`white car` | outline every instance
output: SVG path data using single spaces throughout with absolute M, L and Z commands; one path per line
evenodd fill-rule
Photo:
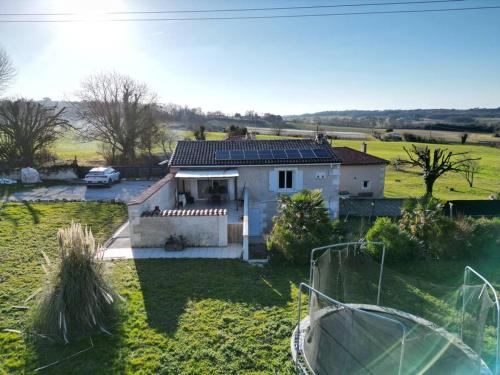
M 97 167 L 91 169 L 85 176 L 84 181 L 89 185 L 105 185 L 109 187 L 112 184 L 116 182 L 120 182 L 120 173 L 112 168 L 110 167 Z

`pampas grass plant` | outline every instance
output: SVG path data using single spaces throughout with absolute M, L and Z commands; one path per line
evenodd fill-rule
M 102 253 L 94 238 L 90 229 L 72 221 L 70 226 L 59 230 L 57 235 L 59 247 L 59 258 L 57 262 L 52 262 L 43 251 L 42 253 L 46 263 L 42 265 L 47 275 L 42 292 L 39 296 L 33 315 L 33 325 L 36 332 L 58 338 L 68 343 L 73 339 L 92 332 L 98 330 L 108 333 L 106 326 L 114 317 L 116 313 L 116 304 L 118 296 L 113 290 L 104 277 L 102 258 Z

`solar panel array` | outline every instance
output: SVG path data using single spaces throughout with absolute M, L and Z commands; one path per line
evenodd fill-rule
M 324 149 L 292 149 L 288 150 L 216 150 L 215 160 L 262 160 L 285 159 L 318 159 L 329 158 L 333 156 L 326 150 Z

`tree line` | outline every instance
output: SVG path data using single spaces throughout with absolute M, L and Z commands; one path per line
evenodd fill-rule
M 153 157 L 153 150 L 159 148 L 166 156 L 172 152 L 176 141 L 175 133 L 170 130 L 167 124 L 178 121 L 189 124 L 197 131 L 196 139 L 204 139 L 205 128 L 201 128 L 204 121 L 212 119 L 236 119 L 257 121 L 261 119 L 275 123 L 283 120 L 280 116 L 268 114 L 261 116 L 252 111 L 232 116 L 225 115 L 221 112 L 204 112 L 199 108 L 192 108 L 172 104 L 164 105 L 158 103 L 156 94 L 144 83 L 135 80 L 131 77 L 113 72 L 94 74 L 83 80 L 77 92 L 78 101 L 70 104 L 72 108 L 56 106 L 24 98 L 0 100 L 0 161 L 6 166 L 32 166 L 41 164 L 49 153 L 49 146 L 70 131 L 75 133 L 83 141 L 97 141 L 101 146 L 101 153 L 110 164 L 135 162 L 139 158 L 147 158 L 151 161 Z M 0 95 L 11 82 L 16 73 L 12 62 L 4 50 L 0 50 Z M 71 117 L 74 121 L 67 120 Z

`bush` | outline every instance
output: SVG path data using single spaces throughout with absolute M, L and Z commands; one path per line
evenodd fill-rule
M 278 196 L 278 214 L 273 220 L 274 225 L 271 233 L 267 241 L 267 247 L 270 252 L 271 260 L 275 262 L 287 262 L 295 264 L 306 264 L 309 260 L 311 250 L 316 247 L 326 245 L 332 242 L 334 227 L 328 215 L 321 192 L 317 190 L 312 191 L 304 190 L 292 196 L 282 195 Z
M 486 219 L 488 218 L 480 218 L 475 221 L 475 225 L 473 229 L 471 241 L 471 246 L 474 253 L 478 252 L 482 255 L 492 256 L 496 256 L 500 255 L 500 218 Z
M 500 219 L 490 219 L 484 218 L 476 219 L 469 217 L 459 217 L 455 221 L 444 215 L 441 202 L 433 198 L 425 199 L 411 200 L 405 202 L 399 226 L 401 230 L 405 231 L 420 242 L 427 254 L 434 258 L 451 259 L 470 259 L 485 255 L 491 255 L 500 243 Z
M 47 279 L 33 314 L 33 327 L 36 332 L 52 336 L 67 343 L 72 339 L 84 334 L 89 334 L 96 329 L 106 332 L 105 325 L 114 317 L 117 295 L 108 284 L 104 278 L 102 265 L 99 261 L 98 256 L 99 249 L 90 230 L 77 223 L 72 223 L 70 227 L 59 230 L 58 235 L 60 257 L 58 263 L 52 263 L 47 256 L 43 253 L 46 263 L 45 268 L 47 275 Z
M 413 259 L 417 257 L 419 253 L 419 249 L 418 242 L 407 233 L 405 231 L 401 230 L 397 223 L 392 222 L 391 219 L 384 217 L 378 217 L 374 224 L 369 230 L 366 235 L 366 240 L 373 242 L 383 242 L 386 246 L 386 251 L 385 260 L 389 262 L 393 262 Z M 376 259 L 381 260 L 381 247 L 369 243 L 366 251 Z

